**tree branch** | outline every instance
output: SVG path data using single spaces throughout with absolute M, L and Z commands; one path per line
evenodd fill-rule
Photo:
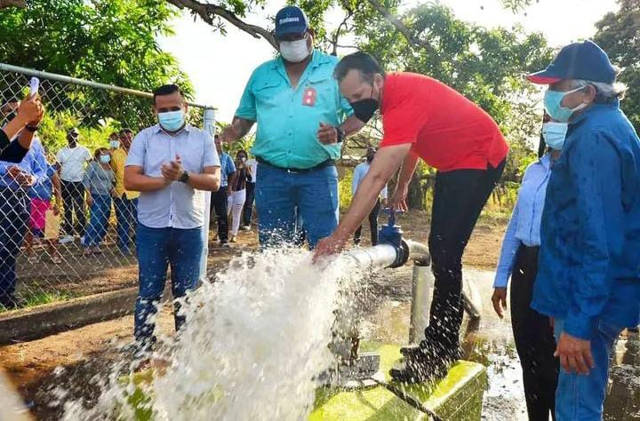
M 436 55 L 435 49 L 428 43 L 421 40 L 412 34 L 411 30 L 399 19 L 395 16 L 382 4 L 377 0 L 368 0 L 368 2 L 394 26 L 406 39 L 412 46 L 424 48 L 430 55 Z
M 277 50 L 277 43 L 272 33 L 265 28 L 247 23 L 237 17 L 234 13 L 227 9 L 217 5 L 205 3 L 195 0 L 165 0 L 181 9 L 188 9 L 202 18 L 208 25 L 213 25 L 215 16 L 220 17 L 239 29 L 247 33 L 257 39 L 263 38 L 268 42 Z
M 26 7 L 26 0 L 0 0 L 0 9 L 11 7 L 15 7 L 24 8 Z

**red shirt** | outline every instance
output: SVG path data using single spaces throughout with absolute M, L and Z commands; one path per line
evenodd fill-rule
M 412 150 L 429 165 L 443 172 L 460 169 L 486 169 L 489 164 L 495 168 L 504 160 L 508 152 L 508 146 L 496 122 L 481 108 L 450 87 L 430 77 L 411 73 L 394 73 L 386 76 L 381 107 L 384 135 L 380 147 L 409 143 L 413 143 Z

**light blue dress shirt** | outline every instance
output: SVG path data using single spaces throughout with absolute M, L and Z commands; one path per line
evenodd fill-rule
M 220 166 L 220 161 L 211 136 L 206 132 L 188 125 L 173 137 L 167 134 L 158 124 L 141 131 L 133 140 L 126 162 L 126 166 L 139 166 L 143 168 L 143 174 L 152 177 L 162 177 L 161 166 L 176 159 L 176 155 L 180 156 L 183 167 L 187 172 L 202 173 L 205 167 Z M 186 183 L 176 181 L 161 190 L 149 192 L 141 192 L 138 203 L 138 219 L 140 223 L 150 228 L 166 228 L 191 229 L 200 227 L 204 224 L 205 208 L 205 192 L 194 189 Z
M 317 133 L 321 122 L 334 126 L 341 124 L 353 111 L 347 100 L 341 96 L 337 82 L 332 75 L 339 58 L 314 50 L 312 59 L 300 79 L 296 88 L 292 87 L 282 58 L 278 57 L 259 66 L 253 73 L 246 87 L 235 115 L 240 118 L 257 122 L 256 140 L 252 149 L 252 154 L 278 167 L 302 169 L 311 168 L 327 160 L 340 158 L 341 144 L 325 145 L 318 140 Z
M 43 147 L 38 139 L 34 137 L 31 147 L 22 160 L 18 163 L 4 161 L 0 161 L 0 188 L 5 189 L 7 188 L 16 191 L 22 190 L 27 194 L 30 188 L 25 189 L 20 187 L 8 174 L 8 169 L 13 166 L 17 166 L 24 171 L 36 177 L 36 184 L 42 182 L 47 179 L 47 172 L 48 166 Z
M 542 214 L 544 208 L 547 186 L 551 173 L 551 160 L 550 155 L 546 154 L 538 161 L 530 165 L 525 172 L 514 209 L 503 240 L 501 252 L 494 283 L 494 288 L 506 288 L 514 266 L 517 252 L 521 244 L 530 247 L 540 246 L 540 233 Z
M 370 163 L 366 162 L 366 161 L 356 166 L 354 170 L 352 184 L 352 194 L 355 195 L 358 187 L 369 171 L 370 167 Z M 386 183 L 380 194 L 380 198 L 387 199 L 388 195 L 388 188 Z

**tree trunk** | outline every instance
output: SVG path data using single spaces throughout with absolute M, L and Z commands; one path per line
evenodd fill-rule
M 0 9 L 1 9 L 9 7 L 18 7 L 22 8 L 26 7 L 26 1 L 24 0 L 0 0 Z
M 426 195 L 425 183 L 418 177 L 414 176 L 411 181 L 409 185 L 408 193 L 407 204 L 410 209 L 424 210 L 425 204 L 425 193 Z

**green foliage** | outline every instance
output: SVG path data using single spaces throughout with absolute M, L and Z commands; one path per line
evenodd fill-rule
M 179 12 L 162 0 L 94 0 L 89 2 L 82 0 L 32 0 L 26 9 L 13 8 L 0 11 L 0 62 L 7 63 L 133 89 L 149 91 L 162 84 L 172 82 L 178 83 L 184 90 L 188 97 L 192 96 L 193 88 L 186 75 L 179 70 L 176 60 L 169 54 L 161 51 L 157 42 L 158 37 L 172 33 L 169 23 Z M 78 123 L 86 126 L 97 127 L 104 124 L 103 119 L 110 118 L 123 122 L 138 122 L 151 123 L 153 119 L 149 99 L 123 95 L 102 90 L 76 87 L 69 89 L 69 85 L 43 82 L 43 88 L 45 104 L 55 103 L 55 111 L 70 110 L 75 111 L 81 119 Z M 10 95 L 10 89 L 0 85 L 0 89 L 5 96 Z
M 624 68 L 618 79 L 629 87 L 626 97 L 621 104 L 623 109 L 637 130 L 640 131 L 640 65 L 638 59 L 640 55 L 640 9 L 640 0 L 618 0 L 620 7 L 619 12 L 606 14 L 596 25 L 598 30 L 594 39 L 608 54 L 613 63 Z

